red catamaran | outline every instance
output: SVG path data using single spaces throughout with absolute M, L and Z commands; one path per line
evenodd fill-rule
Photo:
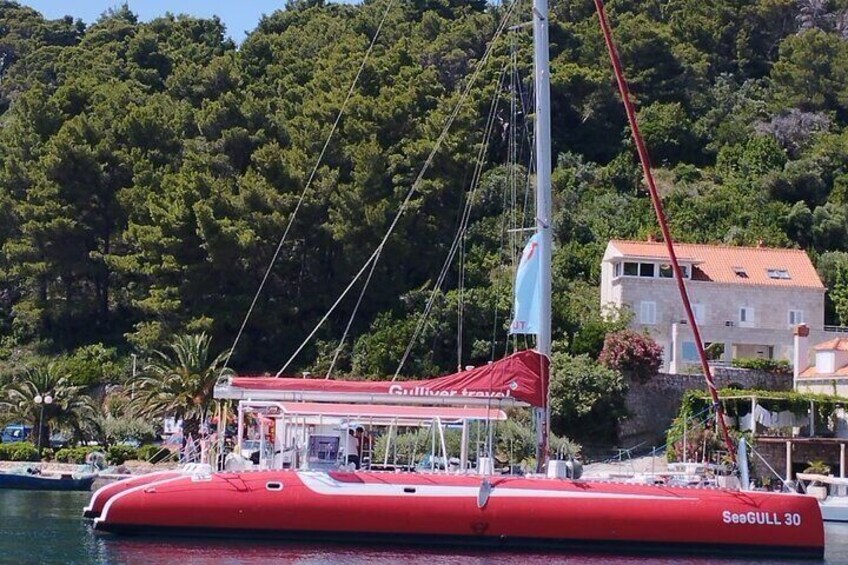
M 324 459 L 295 462 L 264 461 L 262 466 L 290 468 L 214 473 L 202 466 L 141 476 L 105 486 L 95 493 L 85 515 L 95 518 L 95 529 L 109 532 L 208 535 L 250 535 L 292 539 L 474 545 L 505 547 L 592 547 L 613 550 L 745 553 L 821 557 L 825 539 L 819 507 L 814 498 L 800 495 L 549 478 L 397 471 L 295 470 L 338 460 L 335 452 Z M 263 406 L 266 417 L 275 419 L 280 445 L 308 434 L 321 439 L 321 418 L 326 429 L 338 429 L 338 418 L 381 424 L 417 425 L 431 418 L 463 425 L 475 419 L 504 419 L 503 407 L 543 405 L 544 357 L 533 351 L 523 351 L 490 365 L 428 381 L 394 382 L 346 382 L 289 378 L 235 378 L 215 394 L 239 401 L 240 413 L 252 406 Z M 463 453 L 459 469 L 468 467 Z
M 283 378 L 235 378 L 216 390 L 216 397 L 239 401 L 239 441 L 241 445 L 244 411 L 258 410 L 261 418 L 272 420 L 281 453 L 260 454 L 258 470 L 213 471 L 203 467 L 142 476 L 106 486 L 95 493 L 86 510 L 97 530 L 118 533 L 245 535 L 358 542 L 424 543 L 543 548 L 584 546 L 613 551 L 646 549 L 685 553 L 704 551 L 821 558 L 824 551 L 823 523 L 816 499 L 802 495 L 705 488 L 690 488 L 561 478 L 558 465 L 549 466 L 549 476 L 495 476 L 479 461 L 474 473 L 469 472 L 467 453 L 461 455 L 457 472 L 363 471 L 333 470 L 345 432 L 334 438 L 319 431 L 346 429 L 352 417 L 389 426 L 414 423 L 452 421 L 462 426 L 464 450 L 469 420 L 502 418 L 502 407 L 531 406 L 536 412 L 539 462 L 547 457 L 547 379 L 550 350 L 550 261 L 551 255 L 549 74 L 546 0 L 535 0 L 533 12 L 536 65 L 537 214 L 538 231 L 534 239 L 538 268 L 539 311 L 536 351 L 522 351 L 493 364 L 428 381 L 402 382 L 347 382 Z M 627 106 L 629 99 L 617 62 L 600 0 L 595 0 Z M 678 281 L 681 277 L 672 248 L 670 253 Z M 697 327 L 684 295 L 691 326 Z M 665 222 L 655 199 L 661 225 Z M 643 145 L 637 141 L 644 164 Z M 649 186 L 654 186 L 646 165 Z

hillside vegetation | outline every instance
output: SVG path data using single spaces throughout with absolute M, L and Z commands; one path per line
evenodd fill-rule
M 16 3 L 0 2 L 0 356 L 9 372 L 28 355 L 78 354 L 129 368 L 128 356 L 160 348 L 176 334 L 206 331 L 219 351 L 230 346 L 286 227 L 383 13 L 383 0 L 354 5 L 297 0 L 261 20 L 240 46 L 227 39 L 221 21 L 173 15 L 141 23 L 127 8 L 111 11 L 89 25 L 68 18 L 54 21 Z M 848 53 L 848 2 L 809 0 L 610 1 L 608 7 L 676 238 L 681 241 L 805 248 L 833 289 L 828 322 L 848 323 Z M 390 225 L 507 8 L 458 0 L 398 0 L 389 15 L 230 363 L 238 371 L 277 370 L 361 269 Z M 510 309 L 511 261 L 521 243 L 505 229 L 532 223 L 532 195 L 524 209 L 532 127 L 531 31 L 526 27 L 500 39 L 381 257 L 355 317 L 335 370 L 366 376 L 393 375 L 451 246 L 472 181 L 494 94 L 500 93 L 462 255 L 462 278 L 455 263 L 402 373 L 418 376 L 502 356 Z M 658 234 L 590 0 L 561 0 L 552 5 L 551 34 L 555 209 L 555 331 L 565 350 L 597 354 L 599 263 L 609 238 L 643 238 Z M 361 281 L 291 367 L 292 371 L 326 371 L 360 293 Z M 457 357 L 458 306 L 462 307 L 462 353 Z M 522 1 L 515 23 L 529 20 L 529 4 Z

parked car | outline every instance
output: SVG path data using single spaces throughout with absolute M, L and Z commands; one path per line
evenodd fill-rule
M 25 441 L 30 437 L 33 427 L 23 424 L 10 424 L 4 428 L 0 437 L 0 442 L 5 443 L 20 442 Z
M 61 432 L 52 433 L 49 439 L 50 447 L 54 449 L 58 449 L 63 448 L 68 446 L 71 438 L 67 435 Z

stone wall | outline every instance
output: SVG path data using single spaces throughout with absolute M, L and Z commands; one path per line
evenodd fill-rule
M 679 411 L 683 394 L 692 389 L 706 391 L 706 384 L 702 375 L 667 374 L 659 373 L 643 384 L 631 382 L 626 399 L 626 407 L 630 415 L 619 423 L 619 442 L 622 447 L 633 448 L 639 445 L 638 450 L 649 450 L 653 447 L 664 445 L 666 432 Z M 730 386 L 748 389 L 783 391 L 792 390 L 793 380 L 792 375 L 777 375 L 751 370 L 732 368 L 713 368 L 713 374 L 716 385 L 719 389 Z

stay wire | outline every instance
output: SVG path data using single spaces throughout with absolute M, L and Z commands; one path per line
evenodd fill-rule
M 429 297 L 424 311 L 419 317 L 415 329 L 392 379 L 396 380 L 416 343 L 434 305 L 455 256 L 464 238 L 468 224 L 476 190 L 482 173 L 482 164 L 493 126 L 495 113 L 499 99 L 504 73 L 502 72 L 499 78 L 495 96 L 492 102 L 485 129 L 484 138 L 478 151 L 477 162 L 471 182 L 471 187 L 462 212 L 460 222 L 447 256 Z M 460 282 L 464 276 L 464 272 L 460 272 Z M 458 359 L 458 365 L 461 370 L 461 359 Z
M 371 268 L 361 290 L 359 297 L 347 324 L 342 337 L 339 342 L 330 365 L 324 379 L 329 379 L 342 350 L 347 337 L 370 282 L 374 273 L 379 257 L 379 255 L 371 264 Z
M 361 75 L 371 54 L 392 6 L 396 0 L 388 0 L 387 4 L 377 28 L 343 102 L 325 142 L 314 165 L 281 237 L 276 247 L 275 251 L 241 325 L 232 346 L 229 351 L 218 378 L 221 379 L 241 338 L 248 322 L 280 253 L 300 209 L 315 177 L 326 152 L 349 102 L 352 97 Z
M 676 253 L 661 197 L 655 182 L 650 157 L 638 124 L 638 119 L 620 58 L 612 34 L 612 30 L 608 20 L 603 0 L 594 0 L 601 28 L 632 135 L 637 151 L 654 210 L 673 269 L 679 293 L 698 353 L 705 380 L 713 402 L 717 407 L 718 423 L 731 460 L 735 462 L 735 453 L 732 439 L 729 433 L 727 423 L 701 337 L 700 330 L 692 308 L 689 296 Z
M 445 123 L 441 132 L 411 187 L 408 191 L 398 211 L 380 243 L 338 298 L 280 370 L 275 374 L 279 378 L 334 311 L 371 263 L 380 255 L 386 243 L 396 227 L 417 190 L 437 153 L 446 139 L 451 127 L 456 119 L 480 73 L 487 62 L 513 10 L 514 4 L 512 4 L 504 16 L 480 60 L 479 60 L 458 101 Z

